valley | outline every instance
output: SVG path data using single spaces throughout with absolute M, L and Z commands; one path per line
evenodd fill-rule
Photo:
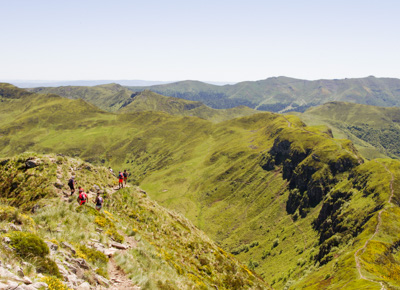
M 22 154 L 60 154 L 80 159 L 95 166 L 110 166 L 116 170 L 127 169 L 132 175 L 130 181 L 132 185 L 139 185 L 153 200 L 185 217 L 214 241 L 229 257 L 236 258 L 245 264 L 254 277 L 260 276 L 267 284 L 276 289 L 389 289 L 399 287 L 398 235 L 400 163 L 396 160 L 387 158 L 373 159 L 397 154 L 394 148 L 377 137 L 366 139 L 354 133 L 350 127 L 373 126 L 371 117 L 380 112 L 381 127 L 373 127 L 383 131 L 395 125 L 397 112 L 395 108 L 376 109 L 362 119 L 354 112 L 359 112 L 361 105 L 330 103 L 297 115 L 284 115 L 268 112 L 256 112 L 244 107 L 220 111 L 206 107 L 200 103 L 167 98 L 147 91 L 133 96 L 121 87 L 111 86 L 120 94 L 116 103 L 105 96 L 97 99 L 103 106 L 87 102 L 77 97 L 67 96 L 61 97 L 45 89 L 40 94 L 26 91 L 7 84 L 0 84 L 0 91 L 0 156 L 5 159 Z M 143 234 L 152 242 L 152 233 L 159 233 L 159 223 Z M 378 144 L 387 147 L 384 152 L 378 148 Z M 147 216 L 150 206 L 142 214 Z M 185 266 L 185 275 L 191 271 Z M 213 284 L 206 279 L 208 288 Z M 356 149 L 365 146 L 365 151 Z M 353 143 L 348 139 L 355 136 Z M 183 239 L 184 233 L 177 240 Z M 221 282 L 224 287 L 232 289 Z

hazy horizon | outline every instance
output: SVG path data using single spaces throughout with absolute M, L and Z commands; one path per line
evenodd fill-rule
M 2 29 L 2 44 L 0 48 L 0 80 L 157 80 L 165 82 L 189 79 L 210 82 L 232 83 L 260 80 L 275 76 L 285 76 L 307 80 L 356 78 L 369 76 L 400 78 L 400 59 L 398 55 L 400 41 L 397 37 L 397 29 L 400 25 L 400 18 L 396 15 L 400 8 L 400 2 L 396 1 L 293 1 L 214 1 L 193 2 L 173 0 L 167 2 L 154 0 L 143 2 L 123 0 L 109 1 L 97 0 L 59 2 L 47 0 L 33 1 L 22 0 L 3 2 L 0 23 Z

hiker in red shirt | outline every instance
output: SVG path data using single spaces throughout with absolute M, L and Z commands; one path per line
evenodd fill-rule
M 129 177 L 129 174 L 126 170 L 126 168 L 123 173 L 124 180 L 125 186 L 126 186 L 128 175 Z
M 119 171 L 118 180 L 119 178 L 119 189 L 122 188 L 123 188 L 123 175 L 121 171 Z
M 84 191 L 82 187 L 79 187 L 79 195 L 77 201 L 78 201 L 80 205 L 82 205 L 86 203 L 88 198 L 86 193 Z

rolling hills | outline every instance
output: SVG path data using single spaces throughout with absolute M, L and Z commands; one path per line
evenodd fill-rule
M 259 110 L 276 112 L 293 111 L 303 111 L 312 106 L 322 105 L 327 102 L 340 101 L 387 107 L 400 106 L 400 79 L 376 78 L 371 76 L 366 78 L 333 80 L 320 80 L 312 81 L 283 77 L 274 77 L 263 80 L 242 82 L 232 85 L 217 86 L 195 81 L 185 81 L 168 84 L 143 87 L 128 87 L 133 91 L 141 91 L 147 89 L 163 95 L 176 97 L 195 101 L 199 101 L 213 108 L 223 109 L 243 105 Z
M 377 158 L 387 156 L 394 158 L 400 158 L 400 128 L 399 124 L 400 116 L 400 109 L 396 107 L 389 108 L 341 102 L 333 102 L 309 109 L 305 112 L 297 115 L 308 124 L 313 125 L 328 125 L 331 129 L 336 137 L 350 139 L 357 147 L 363 156 L 369 159 Z
M 194 117 L 173 116 L 162 112 L 109 113 L 83 101 L 66 99 L 59 96 L 29 93 L 8 85 L 1 85 L 0 156 L 11 156 L 28 151 L 43 153 L 60 153 L 81 158 L 94 163 L 112 166 L 115 170 L 126 169 L 132 173 L 131 181 L 140 185 L 151 197 L 170 209 L 180 212 L 213 239 L 223 249 L 230 252 L 265 279 L 273 288 L 314 289 L 379 289 L 383 287 L 399 287 L 398 250 L 399 184 L 400 162 L 390 159 L 365 161 L 349 140 L 332 138 L 332 131 L 326 126 L 308 126 L 295 116 L 287 116 L 266 112 L 216 123 Z
M 215 122 L 223 121 L 243 116 L 247 116 L 258 112 L 244 106 L 221 110 L 213 109 L 200 102 L 190 101 L 173 97 L 168 97 L 157 94 L 148 90 L 138 93 L 134 93 L 118 84 L 109 84 L 90 87 L 79 87 L 75 86 L 46 88 L 44 87 L 29 89 L 29 91 L 44 94 L 54 94 L 71 99 L 82 99 L 106 111 L 122 113 L 149 111 L 165 112 L 172 115 L 185 116 L 193 116 L 208 120 Z

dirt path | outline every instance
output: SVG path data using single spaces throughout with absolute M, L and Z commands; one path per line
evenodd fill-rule
M 109 259 L 108 270 L 108 271 L 110 279 L 109 279 L 113 284 L 111 285 L 111 289 L 132 289 L 137 290 L 141 289 L 140 287 L 136 285 L 130 280 L 126 274 L 116 263 L 113 257 Z
M 381 290 L 382 290 L 386 289 L 385 285 L 381 282 L 376 281 L 365 277 L 362 273 L 361 270 L 362 270 L 362 266 L 360 260 L 359 254 L 361 251 L 361 254 L 365 252 L 366 248 L 371 240 L 374 238 L 379 231 L 382 221 L 381 216 L 384 211 L 386 211 L 386 208 L 382 208 L 378 213 L 378 220 L 373 234 L 365 243 L 362 248 L 358 249 L 355 253 L 354 256 L 356 264 L 357 269 L 361 279 L 374 283 L 379 283 L 381 286 Z M 377 162 L 383 166 L 387 172 L 391 175 L 390 186 L 390 195 L 388 201 L 389 204 L 392 204 L 392 199 L 394 195 L 394 190 L 393 186 L 394 180 L 394 176 L 392 172 L 388 169 L 386 165 L 380 162 L 376 161 Z
M 127 289 L 138 290 L 142 289 L 140 287 L 134 284 L 132 280 L 130 280 L 126 273 L 119 267 L 115 261 L 113 256 L 109 259 L 108 268 L 109 280 L 111 285 L 109 289 L 123 290 Z M 136 247 L 137 243 L 134 237 L 129 237 L 124 234 L 125 244 L 129 245 L 129 248 L 124 250 L 119 250 L 115 253 L 120 253 Z M 57 183 L 63 183 L 63 180 L 59 179 L 62 177 L 62 169 L 60 165 L 57 165 L 56 180 Z M 68 201 L 70 197 L 69 192 L 66 196 L 63 190 L 58 190 L 59 194 L 60 194 L 64 201 Z M 110 194 L 114 194 L 119 190 L 118 186 L 114 186 L 109 189 L 111 190 Z M 73 175 L 71 170 L 67 173 L 72 176 Z M 51 159 L 52 163 L 56 163 L 55 159 Z M 123 187 L 131 187 L 128 183 Z M 104 289 L 101 287 L 97 289 Z

